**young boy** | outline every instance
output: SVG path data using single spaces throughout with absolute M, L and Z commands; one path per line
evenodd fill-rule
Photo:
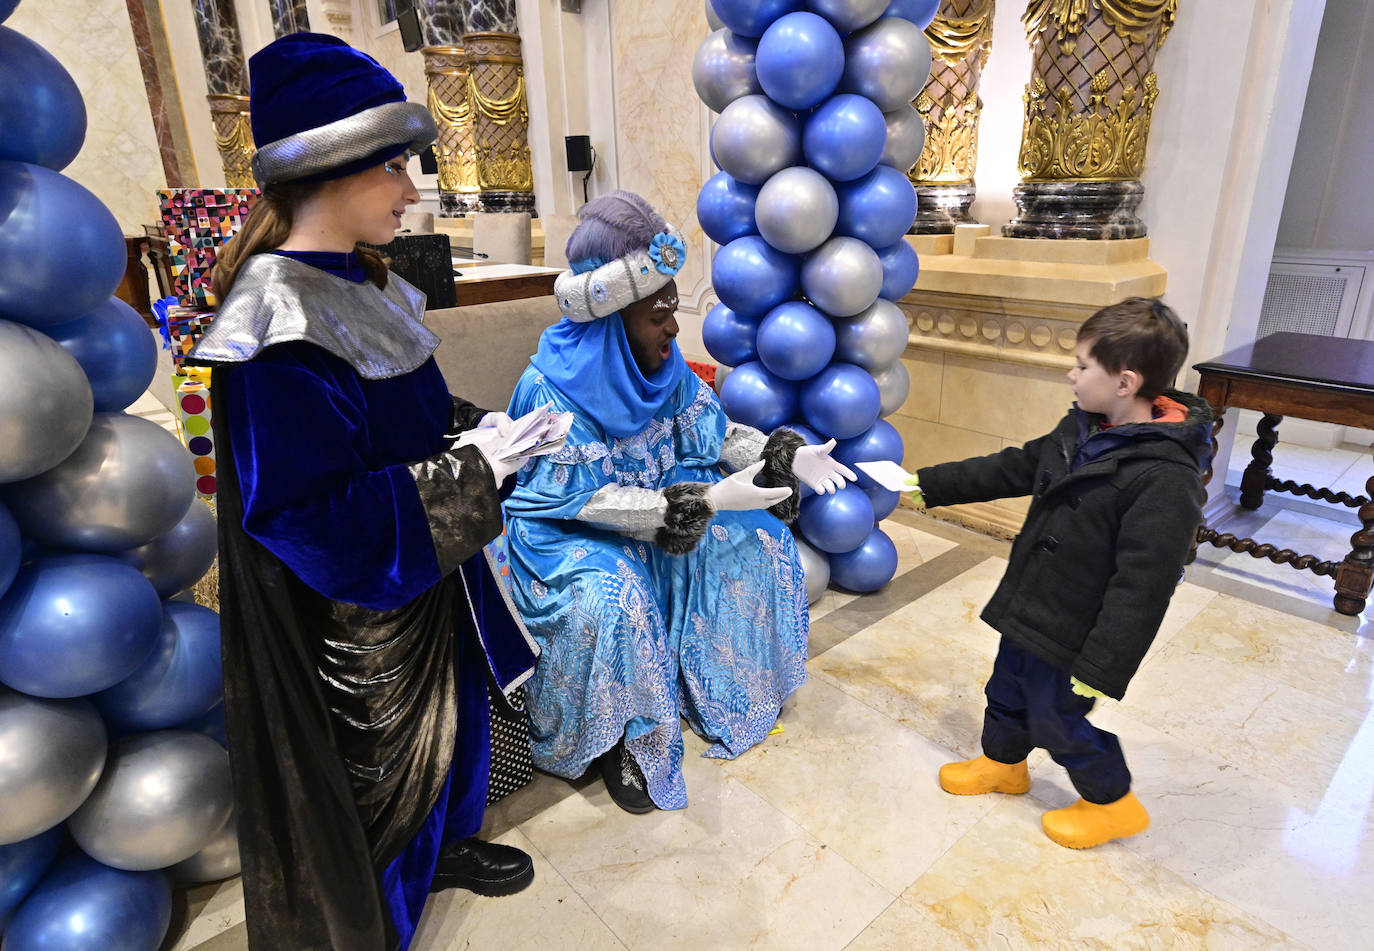
M 1131 779 L 1117 737 L 1085 719 L 1098 696 L 1121 698 L 1157 632 L 1195 535 L 1204 496 L 1200 475 L 1212 452 L 1209 404 L 1195 396 L 1169 389 L 1189 347 L 1186 329 L 1171 309 L 1156 299 L 1133 298 L 1097 311 L 1078 330 L 1075 366 L 1068 374 L 1077 403 L 1050 434 L 989 456 L 921 468 L 911 484 L 929 507 L 1028 495 L 1033 497 L 1022 531 L 1013 544 L 1007 572 L 980 617 L 1002 635 L 987 693 L 981 757 L 941 767 L 940 786 L 951 794 L 1024 793 L 1031 787 L 1025 759 L 1034 747 L 1043 747 L 1066 771 L 1082 799 L 1041 817 L 1045 833 L 1060 846 L 1086 848 L 1144 831 L 1150 818 L 1130 789 Z

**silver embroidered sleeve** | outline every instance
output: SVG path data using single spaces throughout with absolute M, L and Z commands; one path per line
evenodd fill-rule
M 762 432 L 745 424 L 727 421 L 720 462 L 729 472 L 736 472 L 756 462 L 760 459 L 768 437 Z
M 577 514 L 576 519 L 599 528 L 629 535 L 642 540 L 653 540 L 657 530 L 664 525 L 668 504 L 663 491 L 640 488 L 608 485 L 597 491 Z

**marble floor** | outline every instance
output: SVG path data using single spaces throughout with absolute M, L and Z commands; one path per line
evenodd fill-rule
M 1153 826 L 1141 836 L 1080 853 L 1061 848 L 1042 835 L 1039 814 L 1076 798 L 1063 772 L 1041 752 L 1032 759 L 1032 789 L 1027 796 L 952 797 L 935 784 L 940 763 L 977 753 L 984 683 L 997 639 L 976 617 L 1004 570 L 1007 545 L 904 509 L 888 522 L 902 557 L 898 575 L 882 592 L 861 598 L 830 591 L 814 608 L 809 682 L 786 704 L 778 733 L 734 762 L 701 759 L 702 742 L 690 739 L 685 769 L 692 805 L 685 811 L 634 816 L 617 809 L 598 780 L 573 783 L 544 776 L 489 810 L 486 833 L 534 855 L 537 882 L 519 896 L 493 900 L 450 891 L 430 900 L 416 949 L 588 949 L 850 949 L 1290 949 L 1366 951 L 1374 946 L 1374 647 L 1363 619 L 1330 611 L 1330 581 L 1219 549 L 1203 550 L 1176 592 L 1163 629 L 1124 701 L 1100 703 L 1093 720 L 1120 735 Z M 1350 510 L 1280 497 L 1238 521 L 1246 534 L 1279 533 L 1294 546 L 1339 559 L 1357 522 Z M 166 947 L 176 951 L 245 949 L 241 888 L 236 880 L 186 892 Z M 1303 455 L 1304 481 L 1362 480 L 1374 471 L 1367 449 Z

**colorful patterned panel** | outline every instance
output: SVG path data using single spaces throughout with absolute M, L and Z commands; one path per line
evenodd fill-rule
M 259 193 L 257 189 L 221 189 L 188 188 L 159 190 L 163 225 L 168 241 L 168 252 L 174 291 L 183 307 L 215 307 L 218 303 L 210 284 L 210 271 L 214 263 L 216 250 L 237 233 Z

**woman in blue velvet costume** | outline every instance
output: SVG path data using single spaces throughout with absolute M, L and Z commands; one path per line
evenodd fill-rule
M 733 759 L 768 735 L 786 698 L 804 682 L 809 624 L 805 584 L 793 537 L 783 521 L 796 518 L 798 476 L 819 492 L 837 488 L 854 475 L 828 457 L 828 447 L 804 447 L 796 434 L 782 429 L 771 437 L 728 421 L 713 391 L 688 370 L 676 343 L 677 272 L 686 256 L 681 238 L 639 195 L 619 191 L 586 204 L 566 249 L 573 270 L 559 278 L 555 291 L 565 318 L 547 331 L 516 389 L 508 412 L 517 416 L 546 404 L 575 415 L 566 446 L 523 467 L 506 505 L 505 556 L 509 558 L 513 597 L 542 653 L 527 690 L 534 762 L 541 770 L 576 778 L 596 759 L 613 800 L 630 812 L 686 807 L 681 718 L 710 743 L 706 756 Z
M 513 468 L 472 446 L 453 448 L 457 431 L 506 420 L 451 396 L 432 355 L 439 341 L 421 323 L 425 298 L 358 242 L 386 244 L 418 195 L 407 174 L 407 153 L 434 140 L 435 124 L 423 106 L 406 103 L 401 85 L 373 60 L 332 37 L 298 32 L 274 42 L 249 60 L 256 175 L 264 190 L 240 234 L 221 251 L 213 278 L 223 303 L 193 357 L 213 367 L 212 392 L 219 471 L 220 588 L 227 726 L 235 787 L 249 942 L 254 950 L 388 951 L 408 946 L 430 890 L 458 886 L 489 895 L 511 894 L 533 881 L 532 863 L 520 850 L 475 840 L 486 801 L 490 748 L 488 683 L 500 701 L 530 674 L 534 649 L 491 569 L 483 547 L 501 532 L 499 488 Z

